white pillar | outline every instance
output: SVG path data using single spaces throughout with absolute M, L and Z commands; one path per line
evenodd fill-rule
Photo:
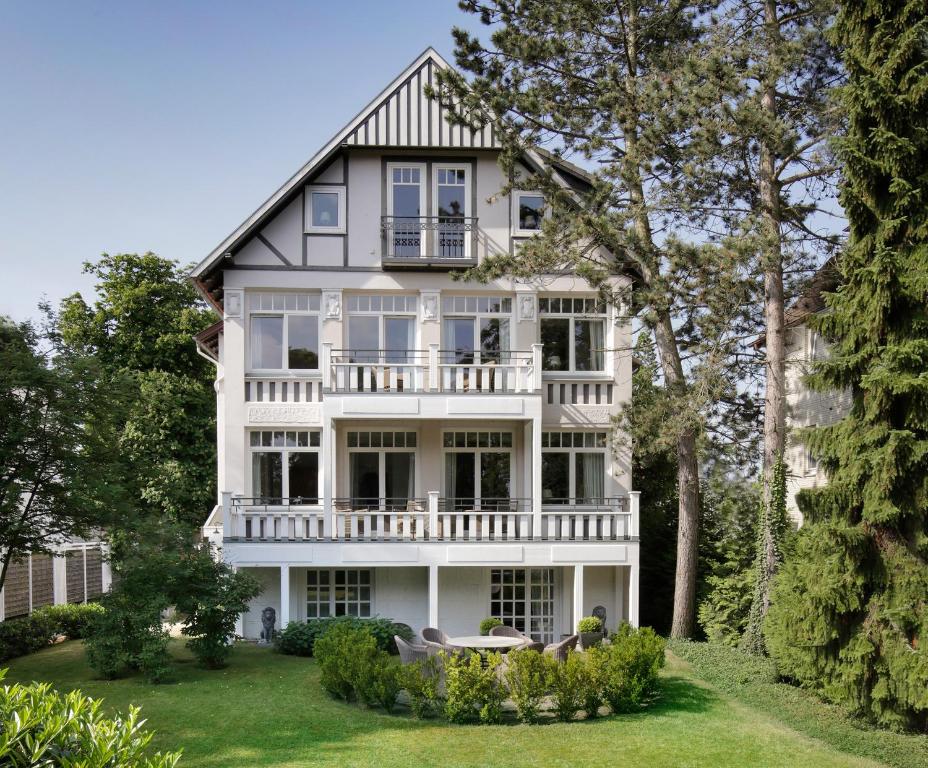
M 632 562 L 629 568 L 628 581 L 628 619 L 630 624 L 634 627 L 639 627 L 639 566 L 638 557 L 635 557 Z
M 583 615 L 584 574 L 584 564 L 578 564 L 574 566 L 574 571 L 572 625 L 571 634 L 575 633 L 579 630 L 577 626 Z
M 331 540 L 333 533 L 333 524 L 334 508 L 333 499 L 334 495 L 335 449 L 336 445 L 334 419 L 328 418 L 324 420 L 322 436 L 323 493 L 323 535 L 325 540 Z
M 542 388 L 542 355 L 543 345 L 539 343 L 534 343 L 532 347 L 533 373 L 532 390 L 536 392 L 540 392 Z
M 428 491 L 428 536 L 429 540 L 439 540 L 438 512 L 440 492 L 436 491 Z
M 67 579 L 66 560 L 64 551 L 63 550 L 54 554 L 53 559 L 53 586 L 54 604 L 57 605 L 67 603 Z
M 280 566 L 280 602 L 279 625 L 280 632 L 286 627 L 290 621 L 290 568 L 288 563 Z
M 333 342 L 322 342 L 321 347 L 321 358 L 322 386 L 323 390 L 330 390 L 332 387 L 332 370 L 331 363 L 333 347 Z
M 440 345 L 437 343 L 430 343 L 428 351 L 428 391 L 435 392 L 439 391 L 441 387 L 439 361 L 439 349 Z
M 533 418 L 531 430 L 532 434 L 531 449 L 532 479 L 531 495 L 532 523 L 532 539 L 541 539 L 542 531 L 542 451 L 541 442 L 542 420 L 540 415 Z
M 630 513 L 629 524 L 628 537 L 633 540 L 637 540 L 639 536 L 640 527 L 640 491 L 629 491 L 629 509 Z
M 430 565 L 428 568 L 428 625 L 431 627 L 438 627 L 438 623 L 439 619 L 438 612 L 439 605 L 438 600 L 438 565 Z
M 227 491 L 222 491 L 220 495 L 222 508 L 222 524 L 223 526 L 222 539 L 234 537 L 236 533 L 233 522 L 232 513 L 232 493 Z

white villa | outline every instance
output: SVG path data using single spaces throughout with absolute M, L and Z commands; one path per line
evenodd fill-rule
M 506 181 L 497 162 L 500 147 L 491 127 L 474 132 L 447 123 L 445 108 L 422 91 L 448 63 L 428 48 L 192 271 L 192 279 L 222 319 L 197 337 L 200 351 L 216 362 L 219 502 L 203 527 L 226 561 L 257 576 L 265 588 L 242 619 L 240 634 L 258 638 L 263 608 L 275 608 L 278 629 L 293 621 L 342 615 L 385 616 L 419 629 L 432 625 L 452 634 L 476 634 L 480 620 L 492 615 L 546 643 L 574 632 L 577 620 L 602 605 L 610 631 L 620 622 L 638 623 L 639 513 L 637 493 L 631 490 L 629 449 L 614 437 L 613 418 L 631 395 L 631 321 L 575 274 L 552 274 L 527 282 L 501 279 L 486 283 L 456 281 L 453 274 L 495 253 L 512 252 L 539 230 L 545 212 L 543 196 L 531 190 L 500 196 Z M 529 151 L 522 160 L 527 174 L 549 169 L 566 188 L 582 189 L 589 183 L 581 169 Z

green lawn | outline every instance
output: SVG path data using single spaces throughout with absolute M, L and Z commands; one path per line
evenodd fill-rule
M 439 722 L 418 722 L 405 716 L 390 716 L 333 701 L 319 688 L 316 665 L 310 660 L 283 656 L 252 646 L 236 647 L 229 669 L 212 673 L 198 668 L 179 641 L 174 641 L 176 682 L 152 687 L 135 678 L 109 682 L 92 679 L 80 642 L 65 643 L 11 662 L 7 681 L 48 680 L 61 689 L 79 688 L 93 697 L 103 697 L 111 708 L 125 710 L 131 702 L 140 705 L 149 727 L 157 731 L 154 744 L 160 749 L 184 748 L 183 767 L 258 766 L 265 768 L 292 768 L 310 766 L 446 767 L 497 766 L 534 768 L 632 765 L 637 766 L 710 766 L 714 768 L 758 766 L 877 766 L 883 763 L 851 755 L 802 734 L 778 720 L 696 679 L 686 664 L 671 655 L 663 675 L 661 700 L 646 713 L 569 724 L 485 726 L 452 726 Z

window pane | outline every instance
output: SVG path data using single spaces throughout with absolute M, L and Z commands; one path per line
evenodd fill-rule
M 338 193 L 334 192 L 312 192 L 312 227 L 339 227 L 338 212 Z
M 484 452 L 481 456 L 481 496 L 482 500 L 493 499 L 510 499 L 510 453 Z
M 598 320 L 584 320 L 576 319 L 575 324 L 575 343 L 576 371 L 602 371 L 604 367 L 604 357 L 603 322 Z
M 577 503 L 597 503 L 603 498 L 605 474 L 604 455 L 600 453 L 579 453 L 575 455 L 576 465 L 576 493 Z
M 352 498 L 363 504 L 374 504 L 380 497 L 379 473 L 379 454 L 374 452 L 352 452 L 350 456 L 350 485 Z
M 318 348 L 318 320 L 316 316 L 303 316 L 295 315 L 288 317 L 288 368 L 293 369 L 319 369 Z
M 538 195 L 519 195 L 519 229 L 524 230 L 540 230 L 543 216 L 544 200 L 542 196 Z
M 556 319 L 548 318 L 542 318 L 540 322 L 541 332 L 541 342 L 543 346 L 543 370 L 556 371 L 565 371 L 569 369 L 569 320 L 561 318 Z
M 392 363 L 406 363 L 411 361 L 410 352 L 414 347 L 414 327 L 413 318 L 409 317 L 385 318 L 384 322 L 385 342 L 385 362 Z
M 265 317 L 251 317 L 251 364 L 254 369 L 282 369 L 283 329 L 283 316 Z
M 319 454 L 315 452 L 290 452 L 289 457 L 289 494 L 291 498 L 301 497 L 304 503 L 318 504 L 318 465 Z
M 569 489 L 569 453 L 542 452 L 542 490 L 544 503 L 568 503 L 570 494 Z
M 385 495 L 389 503 L 396 504 L 405 504 L 407 500 L 414 497 L 415 457 L 413 453 L 397 452 L 390 452 L 384 454 L 385 466 Z
M 379 318 L 375 316 L 348 316 L 348 342 L 350 350 L 350 362 L 366 362 L 377 361 L 379 357 L 380 340 L 379 335 Z
M 445 458 L 445 470 L 446 495 L 452 502 L 454 508 L 460 508 L 471 505 L 475 494 L 476 485 L 475 466 L 475 453 L 446 453 Z
M 473 351 L 475 347 L 474 329 L 474 320 L 470 318 L 449 318 L 444 321 L 444 333 L 443 346 L 446 351 L 444 363 L 472 364 L 474 360 Z
M 503 353 L 509 350 L 509 320 L 497 318 L 481 318 L 480 326 L 481 357 L 483 361 L 508 362 Z
M 283 495 L 282 484 L 282 454 L 278 452 L 257 452 L 252 455 L 252 492 L 254 497 L 264 499 L 271 503 L 279 502 Z

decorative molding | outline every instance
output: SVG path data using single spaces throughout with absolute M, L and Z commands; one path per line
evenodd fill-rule
M 561 425 L 610 425 L 613 417 L 619 411 L 619 407 L 599 406 L 594 406 L 579 404 L 562 404 L 558 405 L 545 405 L 544 424 Z
M 397 415 L 415 415 L 420 413 L 420 402 L 418 397 L 408 397 L 392 395 L 385 397 L 370 396 L 369 394 L 363 394 L 344 397 L 342 405 L 342 414 L 380 415 L 388 416 Z
M 323 291 L 322 295 L 323 315 L 325 321 L 340 321 L 342 313 L 342 290 L 336 291 Z
M 353 545 L 346 545 L 341 548 L 341 561 L 347 563 L 366 563 L 391 562 L 396 563 L 403 562 L 407 563 L 419 561 L 419 547 L 415 545 L 407 545 L 391 543 L 378 546 L 369 544 Z
M 223 303 L 224 311 L 224 318 L 239 318 L 242 316 L 243 294 L 242 290 L 226 290 L 224 293 L 224 299 Z
M 472 563 L 524 563 L 524 547 L 520 545 L 477 546 L 467 545 L 465 546 L 448 546 L 447 551 L 447 562 Z
M 537 294 L 517 292 L 516 296 L 517 312 L 517 318 L 519 322 L 525 322 L 534 321 L 537 315 Z
M 321 406 L 315 405 L 261 404 L 263 405 L 249 405 L 248 412 L 248 424 L 321 424 Z
M 503 398 L 487 395 L 476 398 L 466 394 L 462 396 L 452 396 L 448 398 L 446 407 L 448 415 L 484 415 L 488 416 L 515 415 L 522 415 L 524 411 L 524 405 L 523 400 L 514 398 Z
M 628 562 L 628 545 L 605 545 L 601 544 L 589 545 L 578 544 L 574 545 L 567 544 L 551 546 L 551 563 L 624 563 Z
M 439 322 L 440 292 L 434 291 L 420 291 L 421 309 L 421 323 L 432 322 Z

